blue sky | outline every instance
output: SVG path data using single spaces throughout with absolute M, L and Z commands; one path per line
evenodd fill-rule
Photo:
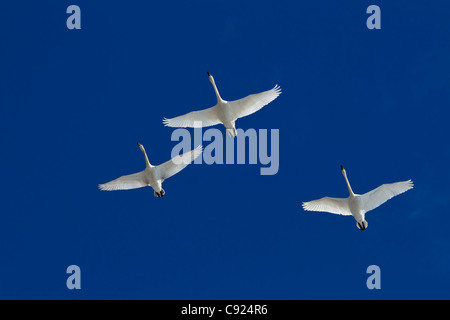
M 0 13 L 1 57 L 0 96 L 0 142 L 3 173 L 0 233 L 0 299 L 448 299 L 450 282 L 448 188 L 449 173 L 450 29 L 448 1 L 229 1 L 150 2 L 146 1 L 52 1 L 16 1 L 3 4 Z M 144 144 L 152 164 L 167 162 L 176 143 L 170 140 L 173 129 L 162 126 L 162 119 L 213 106 L 217 101 L 205 71 L 213 73 L 223 99 L 233 100 L 280 85 L 284 93 L 258 113 L 237 121 L 237 128 L 280 129 L 280 170 L 275 176 L 260 176 L 260 165 L 192 165 L 164 183 L 165 198 L 155 198 L 150 188 L 118 192 L 100 192 L 96 185 L 143 169 L 145 164 L 136 142 Z M 370 227 L 364 232 L 357 230 L 354 219 L 325 213 L 305 213 L 300 203 L 325 196 L 348 197 L 346 186 L 339 169 L 344 164 L 354 191 L 362 194 L 384 183 L 413 179 L 416 188 L 393 199 L 366 216 Z M 381 30 L 366 29 L 366 8 L 373 3 L 381 6 Z M 66 267 L 75 264 L 81 268 L 81 291 L 66 289 Z M 66 8 L 73 3 L 81 7 L 81 30 L 66 29 Z M 372 264 L 381 267 L 381 290 L 366 289 L 366 268 Z

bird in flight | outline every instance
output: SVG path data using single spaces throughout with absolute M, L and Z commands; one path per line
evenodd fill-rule
M 213 126 L 222 123 L 225 127 L 229 135 L 233 138 L 237 135 L 235 124 L 236 120 L 254 113 L 277 98 L 282 93 L 280 88 L 277 84 L 273 89 L 259 93 L 250 95 L 241 99 L 233 101 L 226 101 L 222 99 L 217 88 L 212 75 L 208 72 L 207 72 L 209 79 L 213 86 L 217 99 L 217 104 L 210 108 L 198 111 L 194 111 L 171 119 L 164 118 L 163 122 L 165 126 L 174 127 L 189 127 L 196 128 Z
M 369 226 L 364 216 L 367 212 L 376 208 L 395 196 L 403 193 L 413 188 L 413 183 L 411 180 L 388 184 L 384 184 L 373 190 L 362 195 L 355 194 L 352 190 L 349 182 L 347 176 L 345 169 L 341 166 L 342 173 L 346 181 L 350 196 L 347 198 L 337 198 L 325 197 L 318 200 L 303 203 L 302 206 L 305 211 L 313 211 L 326 212 L 348 216 L 352 215 L 357 221 L 357 226 L 360 230 L 364 230 Z
M 164 197 L 165 191 L 162 187 L 163 181 L 181 171 L 201 154 L 203 150 L 202 146 L 199 146 L 195 149 L 180 155 L 176 156 L 170 160 L 160 165 L 156 166 L 151 165 L 149 161 L 143 145 L 139 143 L 137 143 L 145 158 L 146 166 L 145 170 L 141 171 L 141 172 L 129 175 L 125 175 L 107 183 L 99 185 L 99 189 L 107 191 L 122 190 L 134 189 L 143 187 L 150 186 L 154 189 L 154 195 L 157 197 Z

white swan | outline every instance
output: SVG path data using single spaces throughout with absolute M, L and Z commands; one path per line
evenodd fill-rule
M 166 179 L 174 175 L 183 169 L 200 155 L 203 150 L 202 146 L 199 146 L 195 149 L 177 156 L 166 162 L 160 165 L 156 166 L 151 165 L 149 161 L 143 145 L 137 143 L 144 155 L 146 164 L 146 169 L 138 173 L 122 176 L 114 180 L 104 184 L 99 184 L 99 189 L 107 191 L 122 190 L 134 189 L 147 186 L 151 186 L 154 190 L 154 194 L 156 197 L 160 197 L 164 196 L 165 192 L 162 188 L 162 182 Z
M 369 192 L 362 195 L 354 194 L 348 180 L 345 169 L 341 165 L 341 169 L 347 184 L 350 195 L 348 199 L 325 197 L 321 199 L 303 203 L 302 205 L 305 211 L 315 211 L 326 212 L 343 215 L 351 215 L 357 220 L 357 227 L 361 230 L 365 230 L 369 224 L 365 220 L 365 213 L 376 208 L 390 199 L 413 188 L 413 184 L 411 180 L 389 184 L 384 184 L 377 188 Z
M 222 99 L 215 84 L 213 76 L 208 71 L 207 74 L 214 88 L 217 99 L 217 104 L 213 107 L 198 111 L 194 111 L 187 114 L 170 119 L 163 118 L 163 122 L 165 126 L 174 127 L 191 127 L 195 128 L 212 126 L 221 123 L 224 125 L 228 133 L 231 137 L 235 137 L 237 133 L 235 126 L 235 121 L 239 118 L 247 116 L 257 111 L 278 97 L 282 93 L 280 88 L 277 84 L 273 89 L 263 92 L 257 94 L 253 94 L 241 99 L 233 101 L 226 101 Z

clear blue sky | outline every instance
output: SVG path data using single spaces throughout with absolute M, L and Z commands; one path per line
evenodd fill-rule
M 449 176 L 450 30 L 449 1 L 229 1 L 8 1 L 0 9 L 0 82 L 0 140 L 2 173 L 0 219 L 0 298 L 81 299 L 375 299 L 450 298 Z M 223 99 L 233 100 L 280 85 L 283 95 L 257 113 L 237 122 L 237 128 L 280 129 L 280 171 L 274 176 L 259 176 L 260 165 L 192 165 L 164 183 L 165 198 L 155 198 L 150 188 L 118 192 L 100 192 L 96 185 L 143 169 L 145 164 L 136 142 L 144 143 L 152 163 L 158 164 L 168 160 L 175 143 L 169 139 L 173 130 L 162 125 L 161 119 L 212 106 L 217 102 L 205 71 L 213 73 Z M 416 188 L 393 199 L 366 216 L 370 226 L 364 233 L 357 229 L 353 218 L 323 213 L 305 213 L 300 203 L 325 196 L 348 197 L 347 188 L 339 169 L 344 164 L 354 191 L 362 194 L 384 183 L 413 179 Z M 66 289 L 66 268 L 73 264 L 81 266 L 81 291 Z M 80 5 L 82 30 L 66 29 L 66 8 L 72 4 Z M 380 5 L 382 30 L 366 29 L 366 8 L 372 4 Z M 381 269 L 381 291 L 367 290 L 367 266 L 378 265 Z

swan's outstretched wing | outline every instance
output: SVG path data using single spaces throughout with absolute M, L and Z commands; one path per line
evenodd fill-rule
M 367 212 L 376 208 L 387 201 L 395 196 L 405 192 L 408 190 L 413 188 L 413 182 L 410 180 L 406 181 L 389 184 L 384 184 L 377 188 L 365 194 L 361 195 L 362 207 L 366 213 Z
M 281 93 L 281 89 L 277 84 L 273 89 L 256 94 L 253 94 L 241 99 L 233 101 L 228 102 L 234 119 L 233 120 L 247 116 L 259 110 L 263 107 L 271 102 L 278 97 Z
M 338 198 L 325 197 L 318 200 L 308 202 L 304 202 L 302 205 L 305 211 L 312 211 L 327 212 L 342 215 L 351 215 L 351 211 L 350 211 L 348 203 L 348 199 Z
M 200 145 L 195 149 L 185 153 L 181 155 L 176 156 L 170 160 L 156 167 L 156 169 L 159 174 L 160 179 L 164 180 L 174 175 L 183 169 L 189 164 L 197 158 L 203 151 L 203 147 Z
M 165 118 L 163 120 L 163 125 L 171 127 L 189 127 L 196 128 L 212 126 L 221 123 L 217 116 L 216 110 L 216 106 L 210 108 L 198 111 L 194 111 L 181 116 L 169 119 Z
M 149 185 L 145 176 L 144 171 L 138 173 L 127 175 L 122 176 L 114 180 L 104 184 L 100 184 L 99 187 L 100 190 L 108 191 L 123 190 L 134 189 L 144 187 Z

